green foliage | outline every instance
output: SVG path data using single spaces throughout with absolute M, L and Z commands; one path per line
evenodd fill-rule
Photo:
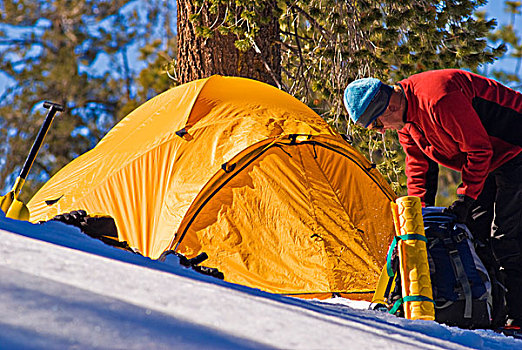
M 150 38 L 158 30 L 151 27 L 161 13 L 153 0 L 142 12 L 149 17 L 143 21 L 130 0 L 54 0 L 50 1 L 24 0 L 5 0 L 0 3 L 0 79 L 11 82 L 0 98 L 0 183 L 8 188 L 12 185 L 25 159 L 46 112 L 39 104 L 47 99 L 65 105 L 66 111 L 57 116 L 32 169 L 28 180 L 22 192 L 22 199 L 27 200 L 43 182 L 64 165 L 93 146 L 128 111 L 150 97 L 152 89 L 157 94 L 169 86 L 167 74 L 161 75 L 160 70 L 172 61 L 173 51 L 166 57 L 157 55 L 164 41 L 156 42 Z M 129 52 L 134 44 L 140 46 L 143 60 L 153 63 L 137 77 Z M 147 84 L 147 89 L 137 87 L 136 83 Z
M 248 51 L 253 45 L 253 41 L 258 33 L 261 25 L 267 23 L 266 9 L 270 9 L 270 13 L 274 16 L 280 17 L 282 11 L 277 7 L 272 7 L 273 1 L 233 0 L 207 0 L 205 1 L 194 1 L 195 8 L 200 9 L 204 6 L 208 7 L 210 15 L 215 16 L 206 23 L 213 23 L 210 27 L 202 25 L 203 19 L 199 10 L 189 16 L 189 19 L 195 26 L 196 33 L 203 38 L 209 38 L 217 32 L 222 35 L 232 34 L 236 35 L 237 39 L 234 44 L 237 49 L 243 52 Z

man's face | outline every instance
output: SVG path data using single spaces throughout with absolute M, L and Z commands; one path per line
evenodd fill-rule
M 381 122 L 380 117 L 377 117 L 368 127 L 368 129 L 373 130 L 380 132 L 384 132 L 384 124 Z
M 394 93 L 391 98 L 388 107 L 383 114 L 373 121 L 368 127 L 368 129 L 377 131 L 383 133 L 388 129 L 399 130 L 404 127 L 403 114 L 404 110 L 403 99 L 402 95 L 398 93 Z

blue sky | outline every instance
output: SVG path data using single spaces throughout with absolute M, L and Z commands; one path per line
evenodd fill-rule
M 485 10 L 487 14 L 487 18 L 496 18 L 498 22 L 498 27 L 509 22 L 509 16 L 505 11 L 504 0 L 491 0 L 481 9 Z M 517 61 L 513 58 L 507 57 L 509 52 L 501 59 L 492 64 L 492 67 L 497 69 L 501 69 L 509 72 L 513 71 Z M 515 29 L 518 34 L 518 37 L 522 37 L 522 15 L 517 15 L 515 22 Z M 522 87 L 519 87 L 517 90 L 522 92 Z M 488 67 L 489 72 L 492 68 Z

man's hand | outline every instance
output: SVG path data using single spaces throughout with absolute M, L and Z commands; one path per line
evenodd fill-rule
M 474 199 L 468 196 L 464 195 L 458 195 L 458 199 L 455 201 L 447 208 L 442 212 L 446 213 L 450 213 L 456 216 L 456 221 L 460 223 L 465 223 L 468 215 L 469 210 L 471 206 L 475 201 Z

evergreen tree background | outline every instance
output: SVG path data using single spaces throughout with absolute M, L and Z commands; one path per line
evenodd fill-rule
M 142 102 L 170 86 L 170 80 L 165 73 L 165 66 L 171 63 L 175 55 L 175 36 L 166 19 L 163 1 L 133 2 L 122 0 L 55 0 L 51 1 L 21 0 L 17 1 L 3 0 L 0 4 L 0 70 L 3 80 L 11 79 L 11 83 L 3 92 L 0 99 L 0 183 L 11 187 L 20 170 L 44 118 L 46 110 L 42 108 L 42 101 L 47 100 L 63 104 L 66 111 L 57 116 L 31 171 L 21 196 L 25 201 L 52 175 L 71 160 L 94 146 L 115 123 Z M 129 55 L 134 46 L 140 47 L 141 63 L 137 66 L 136 58 Z
M 497 26 L 487 13 L 475 13 L 485 0 L 413 0 L 408 2 L 363 0 L 353 1 L 314 0 L 306 1 L 277 0 L 269 2 L 270 6 L 249 0 L 195 0 L 196 14 L 205 9 L 206 23 L 201 16 L 191 15 L 188 20 L 198 33 L 209 40 L 215 36 L 226 35 L 235 37 L 233 49 L 241 53 L 275 45 L 280 46 L 280 82 L 272 82 L 309 105 L 342 133 L 378 167 L 399 194 L 405 194 L 404 158 L 395 133 L 388 132 L 385 136 L 362 129 L 349 123 L 342 104 L 342 92 L 348 82 L 361 77 L 374 76 L 391 83 L 423 70 L 454 67 L 469 69 L 498 79 L 515 88 L 520 88 L 521 41 L 515 25 L 520 19 L 520 1 L 504 1 L 511 15 L 508 23 Z M 11 82 L 0 98 L 0 182 L 10 189 L 45 115 L 40 103 L 49 100 L 65 104 L 66 112 L 57 117 L 22 192 L 22 201 L 30 198 L 42 183 L 75 157 L 91 148 L 120 119 L 146 100 L 178 83 L 177 46 L 175 27 L 176 3 L 172 0 L 162 1 L 50 0 L 0 0 L 0 78 Z M 444 205 L 449 201 L 459 180 L 456 174 L 443 169 L 440 179 L 441 189 L 437 204 Z M 268 23 L 267 12 L 279 19 L 279 40 L 268 42 L 258 33 Z M 487 63 L 505 55 L 506 50 L 519 63 L 510 69 L 489 69 Z

